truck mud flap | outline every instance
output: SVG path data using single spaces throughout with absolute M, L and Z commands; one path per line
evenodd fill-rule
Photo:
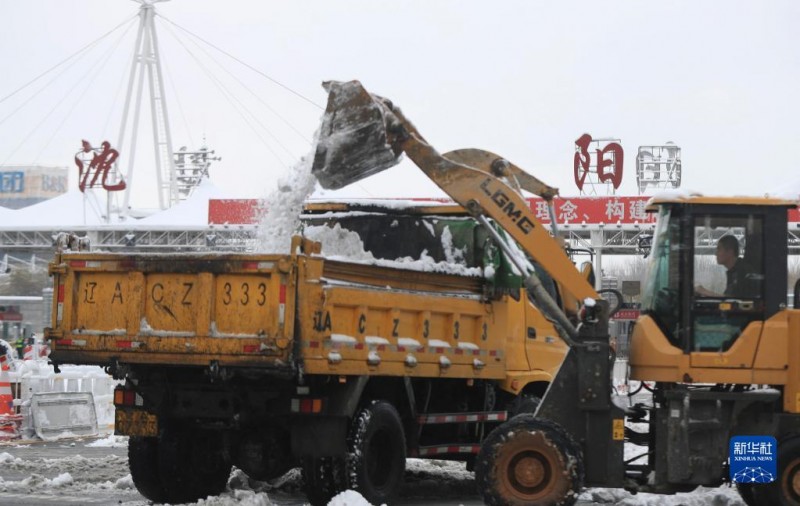
M 93 395 L 87 392 L 57 392 L 53 393 L 34 393 L 31 400 L 31 413 L 35 432 L 37 436 L 46 441 L 69 437 L 98 435 L 98 428 Z

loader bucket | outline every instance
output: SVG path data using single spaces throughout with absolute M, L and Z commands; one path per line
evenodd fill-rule
M 341 188 L 396 165 L 400 158 L 400 149 L 392 147 L 387 128 L 387 114 L 391 105 L 384 99 L 369 94 L 357 80 L 347 82 L 329 81 L 322 84 L 329 94 L 327 106 L 320 129 L 312 168 L 312 172 L 324 188 L 329 189 Z

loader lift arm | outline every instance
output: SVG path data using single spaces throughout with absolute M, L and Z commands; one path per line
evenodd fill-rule
M 323 85 L 329 93 L 328 104 L 320 131 L 312 171 L 324 188 L 341 188 L 397 164 L 403 152 L 440 188 L 484 225 L 500 246 L 526 277 L 526 287 L 545 312 L 557 321 L 567 334 L 564 338 L 571 344 L 577 332 L 572 322 L 542 286 L 527 260 L 516 253 L 488 222 L 488 216 L 519 244 L 523 250 L 547 272 L 559 286 L 566 307 L 571 313 L 577 310 L 577 301 L 601 298 L 594 288 L 572 263 L 559 239 L 553 237 L 531 211 L 520 191 L 524 190 L 542 197 L 549 205 L 551 222 L 555 224 L 552 200 L 559 191 L 547 185 L 507 160 L 493 153 L 477 149 L 463 149 L 441 154 L 429 144 L 402 112 L 387 99 L 368 93 L 358 81 L 343 82 L 329 81 Z
M 553 238 L 529 208 L 520 191 L 525 190 L 543 197 L 550 205 L 552 223 L 556 223 L 551 200 L 558 192 L 498 155 L 473 148 L 440 154 L 430 145 L 398 108 L 386 99 L 368 93 L 357 81 L 323 83 L 330 95 L 319 135 L 312 171 L 324 188 L 340 188 L 395 165 L 403 152 L 449 196 L 468 211 L 488 231 L 521 273 L 526 276 L 525 286 L 541 311 L 556 322 L 556 329 L 570 348 L 534 415 L 519 415 L 494 430 L 483 442 L 476 464 L 476 478 L 487 504 L 573 504 L 584 483 L 620 487 L 624 484 L 623 442 L 625 412 L 611 400 L 611 368 L 613 357 L 608 340 L 609 305 L 572 263 L 556 233 Z M 535 272 L 540 266 L 560 287 L 563 310 L 543 287 Z M 522 255 L 506 236 L 513 238 L 526 254 Z M 498 232 L 487 218 L 506 233 Z M 537 262 L 535 269 L 525 255 Z M 584 311 L 574 314 L 582 302 Z

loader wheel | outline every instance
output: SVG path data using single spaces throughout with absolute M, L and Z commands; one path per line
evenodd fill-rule
M 476 481 L 485 504 L 495 506 L 507 505 L 518 506 L 534 504 L 543 506 L 568 505 L 574 504 L 582 486 L 584 474 L 581 450 L 569 434 L 558 425 L 550 421 L 536 418 L 531 414 L 521 414 L 498 427 L 483 441 L 476 465 Z
M 402 484 L 405 470 L 406 450 L 406 443 L 403 426 L 398 412 L 390 403 L 383 401 L 375 401 L 361 410 L 354 419 L 348 439 L 348 473 L 349 487 L 355 489 L 368 501 L 374 504 L 391 503 Z
M 326 506 L 334 496 L 347 489 L 347 481 L 345 475 L 346 469 L 344 457 L 304 457 L 301 461 L 302 472 L 304 481 L 304 490 L 309 501 L 312 506 Z
M 758 506 L 758 503 L 756 501 L 753 485 L 744 483 L 736 483 L 736 487 L 738 492 L 744 503 L 748 506 Z
M 173 503 L 183 503 L 192 502 L 222 493 L 225 489 L 232 469 L 230 458 L 224 444 L 221 433 L 217 431 L 195 430 L 183 427 L 171 427 L 164 430 L 160 436 L 158 458 L 162 485 L 166 493 L 167 501 Z
M 752 485 L 753 504 L 761 505 L 790 506 L 800 506 L 800 437 L 793 437 L 778 442 L 778 476 L 775 482 L 765 485 Z M 743 494 L 743 499 L 747 502 Z
M 160 479 L 158 463 L 158 439 L 153 437 L 130 436 L 128 446 L 128 453 L 129 467 L 132 479 L 137 490 L 145 497 L 155 503 L 161 503 L 166 501 L 167 497 Z

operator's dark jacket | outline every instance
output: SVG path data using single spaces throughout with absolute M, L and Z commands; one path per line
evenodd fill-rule
M 748 263 L 741 259 L 737 259 L 733 267 L 726 272 L 727 282 L 724 294 L 727 297 L 735 297 L 754 298 L 760 296 L 760 280 L 762 276 L 757 273 Z

